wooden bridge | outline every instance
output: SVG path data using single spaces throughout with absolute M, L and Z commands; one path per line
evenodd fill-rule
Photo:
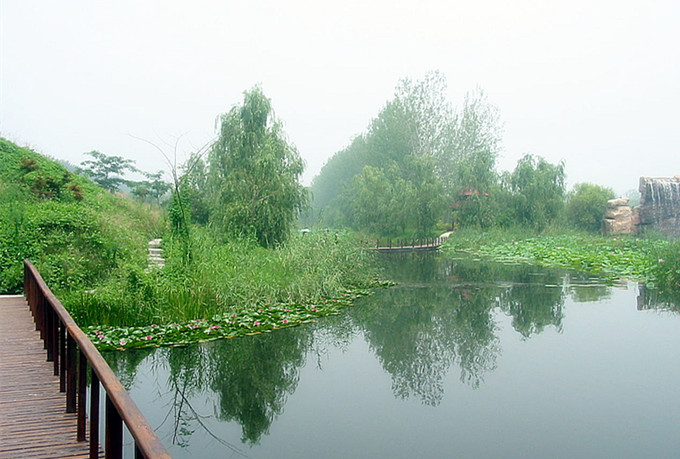
M 0 458 L 123 458 L 123 424 L 133 438 L 135 458 L 169 458 L 167 451 L 99 352 L 52 293 L 31 263 L 24 261 L 24 282 L 25 296 L 0 296 Z M 100 388 L 105 392 L 103 420 L 100 421 Z M 104 431 L 100 442 L 100 424 Z M 91 383 L 88 391 L 88 375 Z
M 382 241 L 377 239 L 375 247 L 379 252 L 414 252 L 438 250 L 440 247 L 448 237 L 450 233 L 446 233 L 436 238 L 418 239 L 405 239 Z

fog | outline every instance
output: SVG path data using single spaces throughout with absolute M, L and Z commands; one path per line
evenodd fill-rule
M 568 184 L 590 182 L 612 187 L 620 194 L 637 187 L 639 176 L 672 176 L 680 173 L 677 157 L 680 134 L 677 112 L 680 102 L 680 27 L 680 1 L 495 1 L 460 2 L 442 1 L 232 1 L 82 1 L 0 0 L 0 135 L 54 157 L 79 164 L 91 149 L 136 160 L 138 167 L 151 172 L 168 168 L 159 152 L 138 137 L 156 144 L 172 156 L 176 152 L 179 163 L 214 137 L 216 118 L 242 100 L 242 93 L 259 83 L 308 166 L 302 181 L 308 184 L 327 159 L 362 132 L 392 94 L 400 78 L 420 78 L 429 70 L 439 70 L 447 76 L 452 104 L 460 106 L 466 92 L 481 87 L 499 111 L 503 126 L 503 150 L 497 168 L 508 171 L 525 152 L 540 155 L 552 162 L 565 161 Z

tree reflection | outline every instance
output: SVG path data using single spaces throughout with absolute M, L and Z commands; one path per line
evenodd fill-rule
M 275 417 L 281 414 L 288 395 L 294 392 L 298 384 L 299 370 L 306 360 L 306 354 L 311 342 L 310 328 L 297 327 L 256 336 L 216 343 L 207 347 L 207 358 L 203 367 L 209 381 L 208 386 L 219 396 L 218 417 L 225 421 L 237 421 L 242 427 L 242 442 L 257 443 L 263 434 L 268 433 L 271 424 Z
M 567 280 L 568 290 L 573 300 L 578 303 L 589 302 L 597 302 L 610 297 L 611 293 L 611 287 L 604 284 L 605 280 L 583 273 L 572 271 L 567 274 Z
M 482 384 L 486 374 L 494 370 L 501 351 L 495 318 L 499 309 L 512 318 L 512 327 L 526 339 L 550 326 L 561 331 L 565 293 L 564 272 L 521 265 L 511 266 L 464 259 L 449 260 L 430 255 L 411 257 L 393 257 L 388 260 L 386 276 L 399 279 L 400 286 L 379 290 L 339 316 L 322 319 L 316 324 L 285 329 L 259 335 L 155 351 L 152 364 L 168 371 L 167 391 L 158 397 L 168 402 L 164 429 L 171 431 L 173 444 L 187 447 L 197 429 L 203 429 L 216 440 L 239 455 L 244 453 L 211 431 L 215 419 L 240 424 L 242 443 L 257 444 L 275 420 L 283 412 L 288 396 L 297 389 L 300 368 L 316 353 L 319 369 L 322 362 L 321 356 L 330 349 L 345 348 L 361 333 L 383 368 L 391 377 L 394 396 L 401 398 L 418 397 L 424 404 L 436 406 L 443 400 L 446 378 L 452 370 L 458 369 L 460 381 L 475 389 Z M 108 359 L 130 387 L 135 378 L 136 367 L 152 350 L 116 354 Z M 192 403 L 206 398 L 214 400 L 211 413 L 199 413 Z
M 102 353 L 111 369 L 115 373 L 125 389 L 129 391 L 133 385 L 137 375 L 137 367 L 145 358 L 154 353 L 154 349 L 140 349 L 126 352 L 104 352 Z
M 441 281 L 434 287 L 426 287 L 419 284 L 419 273 L 423 271 L 440 273 L 434 278 L 441 278 L 441 266 L 437 257 L 420 257 L 415 259 L 416 267 L 401 272 L 402 285 L 379 293 L 361 303 L 353 317 L 383 367 L 392 376 L 394 396 L 405 398 L 417 396 L 427 405 L 438 405 L 443 398 L 445 377 L 454 363 L 460 367 L 460 380 L 476 388 L 483 380 L 484 374 L 496 368 L 496 358 L 500 351 L 497 338 L 494 333 L 495 326 L 492 313 L 494 295 L 490 294 L 488 288 L 477 285 L 464 284 L 460 278 L 453 279 L 452 286 L 441 286 Z M 443 271 L 450 278 L 455 272 L 448 266 Z
M 496 263 L 484 263 L 464 258 L 458 260 L 453 264 L 445 264 L 444 269 L 447 273 L 447 278 L 462 284 L 484 281 L 483 287 L 478 288 L 479 293 L 487 295 L 486 301 L 480 299 L 490 307 L 497 306 L 506 314 L 512 317 L 512 327 L 525 338 L 541 332 L 548 326 L 555 326 L 556 330 L 561 330 L 563 317 L 564 295 L 563 288 L 564 274 L 562 270 L 549 269 L 528 265 L 512 265 Z

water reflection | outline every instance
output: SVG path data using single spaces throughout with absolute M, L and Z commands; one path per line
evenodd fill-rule
M 438 406 L 445 397 L 445 383 L 455 372 L 463 384 L 474 389 L 483 384 L 485 375 L 495 370 L 502 351 L 498 334 L 498 310 L 509 317 L 512 328 L 525 340 L 550 328 L 562 333 L 565 301 L 568 297 L 575 302 L 595 302 L 611 296 L 611 288 L 586 275 L 523 265 L 513 266 L 479 262 L 468 258 L 448 260 L 430 255 L 400 256 L 385 258 L 386 274 L 401 283 L 395 287 L 378 291 L 341 315 L 321 320 L 317 324 L 287 329 L 261 335 L 185 347 L 109 354 L 107 359 L 128 388 L 133 384 L 140 364 L 156 366 L 157 374 L 167 374 L 167 381 L 159 382 L 158 398 L 163 400 L 166 411 L 163 429 L 171 431 L 172 444 L 187 448 L 198 428 L 236 453 L 243 453 L 238 447 L 226 441 L 214 426 L 216 422 L 237 423 L 241 428 L 241 443 L 248 445 L 257 444 L 284 410 L 287 400 L 298 388 L 301 368 L 316 355 L 316 363 L 321 369 L 324 355 L 335 349 L 348 347 L 357 337 L 363 337 L 382 368 L 391 377 L 393 396 L 402 399 L 416 399 L 425 405 Z M 655 297 L 641 287 L 640 308 L 654 308 Z M 197 400 L 208 400 L 209 410 L 195 407 Z

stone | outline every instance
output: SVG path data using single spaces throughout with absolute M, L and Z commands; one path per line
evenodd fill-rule
M 631 220 L 633 211 L 632 208 L 627 205 L 623 205 L 618 207 L 607 207 L 605 214 L 605 219 L 624 220 Z
M 623 206 L 628 206 L 629 204 L 630 199 L 626 197 L 621 197 L 623 198 L 610 199 L 612 200 L 607 201 L 607 207 L 610 208 L 615 208 Z
M 636 230 L 632 223 L 632 219 L 623 220 L 607 219 L 603 219 L 603 234 L 608 235 L 635 234 Z
M 618 198 L 607 201 L 607 206 L 602 224 L 602 230 L 605 235 L 630 234 L 634 234 L 637 230 L 636 226 L 633 222 L 633 209 L 628 205 L 629 201 L 629 198 Z

